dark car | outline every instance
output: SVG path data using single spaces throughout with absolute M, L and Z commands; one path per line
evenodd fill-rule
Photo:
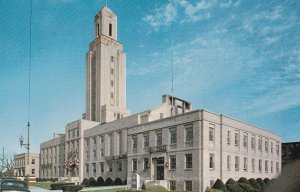
M 13 179 L 5 179 L 3 180 L 2 180 L 0 188 L 0 192 L 4 191 L 5 192 L 11 192 L 16 191 L 20 192 L 21 191 L 26 192 L 30 192 L 30 189 L 29 191 L 28 186 L 26 182 Z

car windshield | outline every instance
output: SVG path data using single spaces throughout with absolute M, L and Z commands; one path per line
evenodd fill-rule
M 3 187 L 26 187 L 25 184 L 26 183 L 15 181 L 5 181 L 0 185 Z

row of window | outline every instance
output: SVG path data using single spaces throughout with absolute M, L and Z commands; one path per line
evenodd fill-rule
M 236 171 L 239 171 L 240 169 L 240 158 L 239 156 L 235 156 L 234 159 L 234 166 Z M 248 159 L 249 158 L 245 157 L 243 159 L 243 169 L 244 171 L 248 171 Z M 227 170 L 230 171 L 231 167 L 231 157 L 229 154 L 227 157 Z M 269 161 L 267 160 L 265 160 L 264 163 L 265 172 L 268 173 L 269 171 Z M 251 161 L 251 171 L 254 172 L 255 172 L 255 164 L 256 162 L 254 158 L 252 158 Z M 262 166 L 263 160 L 259 159 L 258 162 L 258 171 L 261 172 L 262 172 Z M 273 161 L 270 161 L 270 173 L 273 173 Z M 276 162 L 276 173 L 279 173 L 279 162 Z
M 239 132 L 235 132 L 234 139 L 234 143 L 237 148 L 240 144 L 240 136 Z M 243 137 L 243 146 L 244 148 L 248 148 L 248 134 L 244 134 Z M 255 149 L 256 147 L 256 140 L 255 136 L 252 136 L 251 139 L 251 149 Z M 227 131 L 227 145 L 231 145 L 231 131 Z M 269 151 L 269 141 L 266 140 L 264 143 L 264 149 L 267 154 Z M 262 137 L 259 137 L 258 142 L 258 150 L 262 151 Z M 270 151 L 272 155 L 274 150 L 273 144 L 274 146 L 273 142 L 270 142 Z M 279 157 L 279 144 L 277 144 L 276 147 L 276 153 Z
M 186 181 L 184 181 L 184 190 L 187 191 L 192 191 L 192 181 L 188 180 Z M 171 191 L 173 191 L 177 190 L 176 187 L 176 180 L 170 180 L 169 183 L 169 187 Z
M 74 138 L 77 137 L 77 138 L 81 136 L 80 135 L 79 128 L 71 130 L 68 130 L 68 139 Z M 76 135 L 75 137 L 75 133 L 77 133 Z
M 119 172 L 122 172 L 122 161 L 118 161 L 120 162 L 117 162 L 117 166 L 116 168 L 117 170 L 115 171 Z M 95 175 L 97 171 L 97 166 L 96 168 L 97 164 L 96 163 L 92 163 L 92 173 Z M 102 161 L 100 164 L 99 162 L 99 167 L 98 167 L 100 171 L 100 173 L 104 173 L 104 164 Z M 107 165 L 107 172 L 113 172 L 113 167 L 112 163 L 111 163 Z M 90 170 L 90 166 L 87 162 L 86 167 L 86 174 L 89 174 Z

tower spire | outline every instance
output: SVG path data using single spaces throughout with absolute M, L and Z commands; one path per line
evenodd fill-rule
M 105 0 L 105 7 L 108 7 L 108 0 Z

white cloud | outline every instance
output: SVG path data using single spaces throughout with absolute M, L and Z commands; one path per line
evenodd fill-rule
M 266 37 L 264 40 L 264 44 L 267 45 L 272 45 L 272 44 L 276 43 L 281 40 L 281 37 L 277 36 L 272 36 L 274 37 Z
M 195 4 L 189 3 L 188 1 L 184 0 L 179 2 L 180 7 L 182 7 L 183 8 L 185 13 L 188 16 L 180 22 L 194 22 L 205 19 L 209 19 L 211 15 L 210 14 L 207 10 L 212 7 L 216 4 L 216 1 L 214 0 L 209 1 L 205 0 L 202 0 Z

